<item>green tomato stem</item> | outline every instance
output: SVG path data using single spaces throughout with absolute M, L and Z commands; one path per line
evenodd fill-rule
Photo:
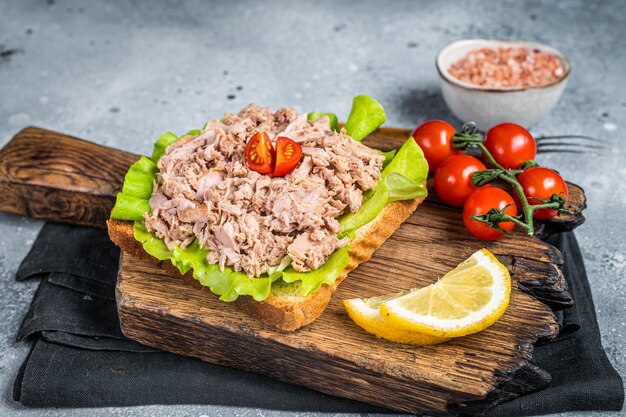
M 551 203 L 547 203 L 535 205 L 531 205 L 530 207 L 532 211 L 535 211 L 541 209 L 550 209 L 557 210 L 560 208 L 560 204 L 555 202 Z
M 499 169 L 506 171 L 504 167 L 503 167 L 498 163 L 496 161 L 486 147 L 482 142 L 478 142 L 480 143 L 476 143 L 476 144 L 493 167 Z
M 525 229 L 527 228 L 527 224 L 518 219 L 517 217 L 513 216 L 506 215 L 510 221 L 517 225 L 519 227 L 523 229 Z
M 533 211 L 532 206 L 529 204 L 527 199 L 520 184 L 516 179 L 514 175 L 510 175 L 505 171 L 499 175 L 499 178 L 506 182 L 508 182 L 512 187 L 520 200 L 522 204 L 525 223 L 523 227 L 528 235 L 531 236 L 534 234 Z
M 458 149 L 465 149 L 471 146 L 475 146 L 479 148 L 486 159 L 493 168 L 489 175 L 483 175 L 479 177 L 473 177 L 473 183 L 483 185 L 497 179 L 504 181 L 510 184 L 521 203 L 524 222 L 517 217 L 508 215 L 503 212 L 497 213 L 497 216 L 488 214 L 477 216 L 472 216 L 475 220 L 494 223 L 495 222 L 510 221 L 522 229 L 531 237 L 534 233 L 533 211 L 541 209 L 551 209 L 562 210 L 562 204 L 556 201 L 548 202 L 536 205 L 531 205 L 525 195 L 522 186 L 517 180 L 517 175 L 521 174 L 525 169 L 533 166 L 537 166 L 536 162 L 532 160 L 527 161 L 518 169 L 506 169 L 498 163 L 483 143 L 483 138 L 473 122 L 465 123 L 461 132 L 456 133 L 453 137 L 453 146 Z M 481 216 L 484 220 L 479 220 Z

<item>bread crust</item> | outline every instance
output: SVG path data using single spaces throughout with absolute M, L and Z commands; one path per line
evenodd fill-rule
M 293 331 L 312 322 L 321 315 L 330 300 L 332 294 L 349 273 L 361 263 L 370 259 L 372 255 L 400 226 L 416 209 L 425 198 L 413 199 L 415 200 L 398 201 L 387 204 L 374 220 L 357 231 L 356 237 L 350 242 L 349 263 L 333 285 L 323 284 L 316 292 L 299 300 L 290 300 L 270 294 L 266 299 L 260 302 L 256 301 L 251 296 L 240 296 L 233 304 L 242 311 L 268 325 L 284 331 Z M 108 232 L 111 240 L 127 254 L 162 268 L 174 276 L 180 277 L 189 284 L 210 292 L 208 288 L 201 285 L 192 275 L 191 270 L 182 276 L 177 268 L 168 261 L 160 261 L 145 252 L 140 242 L 134 239 L 133 228 L 133 222 L 109 219 L 107 223 Z

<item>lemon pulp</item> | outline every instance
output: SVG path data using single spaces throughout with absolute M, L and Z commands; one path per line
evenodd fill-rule
M 343 301 L 345 307 L 348 314 L 353 321 L 367 332 L 387 340 L 398 343 L 410 344 L 418 346 L 437 344 L 450 340 L 447 338 L 443 338 L 415 332 L 396 327 L 392 325 L 381 317 L 379 309 L 381 303 L 389 299 L 403 295 L 403 293 L 365 299 L 352 299 Z
M 423 288 L 410 291 L 406 294 L 395 297 L 389 297 L 380 303 L 380 316 L 393 327 L 437 337 L 446 338 L 463 336 L 483 330 L 499 319 L 505 311 L 509 303 L 511 287 L 509 271 L 488 250 L 482 249 L 460 264 L 435 283 Z

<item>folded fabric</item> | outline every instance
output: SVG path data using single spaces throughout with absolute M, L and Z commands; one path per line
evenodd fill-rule
M 357 412 L 374 412 L 382 413 L 386 411 L 370 405 L 330 396 L 304 388 L 279 382 L 260 375 L 225 367 L 211 365 L 201 361 L 164 352 L 152 353 L 131 353 L 127 351 L 79 349 L 39 339 L 35 342 L 29 356 L 18 376 L 14 391 L 14 399 L 27 406 L 48 407 L 82 407 L 127 406 L 151 404 L 207 404 L 266 408 L 293 411 Z
M 115 300 L 115 286 L 110 284 L 101 282 L 96 280 L 88 279 L 77 275 L 60 272 L 52 272 L 47 276 L 48 282 L 57 286 L 69 289 L 91 296 L 108 300 Z
M 575 302 L 573 307 L 562 312 L 560 316 L 561 333 L 556 341 L 534 348 L 533 361 L 552 376 L 551 384 L 542 390 L 531 393 L 502 404 L 487 413 L 488 417 L 505 416 L 539 415 L 570 411 L 613 410 L 621 410 L 624 402 L 624 387 L 620 376 L 611 365 L 601 344 L 600 334 L 590 289 L 581 253 L 573 233 L 570 232 L 549 237 L 545 240 L 560 249 L 564 256 L 562 271 L 568 283 L 570 292 Z
M 387 411 L 370 405 L 330 396 L 304 388 L 282 383 L 264 376 L 214 365 L 150 348 L 129 340 L 121 333 L 114 300 L 114 288 L 119 251 L 108 239 L 104 231 L 48 223 L 43 230 L 19 269 L 16 279 L 43 278 L 30 309 L 18 334 L 18 338 L 33 340 L 33 346 L 15 381 L 14 398 L 26 406 L 45 407 L 121 406 L 153 404 L 213 404 L 297 411 L 382 413 Z M 576 303 L 574 307 L 559 313 L 561 335 L 557 341 L 536 347 L 533 362 L 552 375 L 552 383 L 546 388 L 500 405 L 488 412 L 488 416 L 511 416 L 534 415 L 577 410 L 618 410 L 622 408 L 624 391 L 621 379 L 610 364 L 602 348 L 595 314 L 583 263 L 574 237 L 572 233 L 551 237 L 551 242 L 563 251 L 566 261 L 563 270 Z
M 15 277 L 18 281 L 42 274 L 48 274 L 54 272 L 62 272 L 67 273 L 106 284 L 115 285 L 117 277 L 117 270 L 120 252 L 118 248 L 113 244 L 104 230 L 84 227 L 80 227 L 50 223 L 46 223 L 35 241 L 28 254 L 19 267 Z
M 35 295 L 34 299 L 18 333 L 18 341 L 42 331 L 60 331 L 83 336 L 98 337 L 110 337 L 120 339 L 126 339 L 121 331 L 114 301 L 104 299 L 63 288 L 49 283 L 47 278 L 44 278 Z

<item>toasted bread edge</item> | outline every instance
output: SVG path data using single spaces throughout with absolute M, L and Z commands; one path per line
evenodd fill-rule
M 333 285 L 324 284 L 317 291 L 310 295 L 296 300 L 287 299 L 270 294 L 266 299 L 260 302 L 256 301 L 251 296 L 240 296 L 233 304 L 242 311 L 268 325 L 284 331 L 292 331 L 311 323 L 321 315 L 338 285 L 345 279 L 349 272 L 356 268 L 359 264 L 370 259 L 373 253 L 384 243 L 417 208 L 424 198 L 419 198 L 414 200 L 398 201 L 388 204 L 374 220 L 357 231 L 356 237 L 350 242 L 349 263 Z M 110 238 L 124 253 L 162 268 L 172 275 L 182 278 L 186 283 L 205 290 L 210 293 L 207 287 L 202 286 L 192 275 L 191 271 L 182 276 L 177 268 L 168 261 L 160 261 L 145 252 L 140 242 L 134 239 L 133 228 L 133 221 L 107 220 L 107 227 Z

